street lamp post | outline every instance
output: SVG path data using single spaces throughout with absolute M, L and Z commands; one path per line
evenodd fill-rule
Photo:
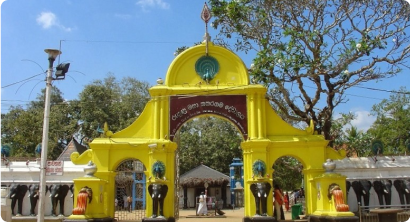
M 46 81 L 45 102 L 43 128 L 42 144 L 41 153 L 40 177 L 40 192 L 38 213 L 37 222 L 43 222 L 44 220 L 45 208 L 44 203 L 45 205 L 46 191 L 46 178 L 47 156 L 48 142 L 49 120 L 50 106 L 51 86 L 52 80 L 53 64 L 57 56 L 61 54 L 61 51 L 54 49 L 46 49 L 44 50 L 48 55 L 49 65 L 47 73 Z

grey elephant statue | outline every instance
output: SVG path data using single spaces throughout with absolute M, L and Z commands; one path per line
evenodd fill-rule
M 375 191 L 377 194 L 379 200 L 379 204 L 383 207 L 380 208 L 384 208 L 383 205 L 391 205 L 391 200 L 392 196 L 391 192 L 392 182 L 391 180 L 383 180 L 379 181 L 374 181 L 373 183 L 373 187 Z
M 350 189 L 351 187 L 351 182 L 350 181 L 346 181 L 346 192 L 348 197 Z
M 35 212 L 35 208 L 39 199 L 40 189 L 39 184 L 32 184 L 28 186 L 29 192 L 28 198 L 29 196 L 31 206 L 30 209 L 30 216 L 36 216 Z M 46 193 L 48 189 L 46 185 Z
M 74 206 L 74 198 L 73 200 L 74 194 L 74 184 L 73 184 L 71 185 L 70 185 L 69 189 L 71 193 L 70 198 L 71 198 L 73 203 L 73 208 Z
M 57 216 L 56 212 L 57 204 L 61 205 L 60 206 L 59 216 L 64 216 L 64 207 L 65 197 L 66 197 L 69 190 L 69 186 L 68 185 L 64 185 L 58 184 L 56 185 L 51 185 L 49 188 L 50 195 L 52 206 L 51 215 L 53 216 Z
M 163 217 L 163 206 L 164 200 L 167 194 L 168 188 L 168 186 L 167 185 L 159 184 L 152 184 L 148 186 L 148 190 L 153 202 L 153 210 L 151 218 L 162 217 Z
M 12 199 L 11 205 L 11 209 L 12 215 L 21 216 L 22 214 L 22 209 L 24 198 L 25 195 L 28 189 L 27 185 L 15 184 L 11 184 L 8 196 L 11 200 Z M 14 209 L 17 202 L 18 205 L 17 210 L 17 214 L 14 213 Z
M 252 192 L 255 199 L 256 211 L 256 215 L 265 216 L 267 216 L 267 202 L 270 191 L 272 187 L 270 184 L 271 183 L 264 182 L 260 182 L 262 183 L 255 183 L 250 185 L 251 192 Z
M 410 204 L 410 180 L 395 180 L 393 183 L 398 193 L 401 205 L 406 205 Z M 403 207 L 404 209 L 404 206 Z
M 360 180 L 358 181 L 354 181 L 352 182 L 352 186 L 357 198 L 357 202 L 362 206 L 369 206 L 370 196 L 370 190 L 372 186 L 371 182 L 367 180 Z M 363 202 L 362 200 L 363 197 Z

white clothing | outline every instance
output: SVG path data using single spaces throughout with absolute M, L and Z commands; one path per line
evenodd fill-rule
M 281 214 L 281 205 L 277 202 L 279 201 L 275 201 L 274 204 L 274 208 L 276 212 L 276 219 L 279 220 L 280 220 L 282 215 Z
M 200 195 L 199 200 L 199 204 L 197 214 L 200 215 L 205 215 L 207 214 L 207 210 L 206 195 Z

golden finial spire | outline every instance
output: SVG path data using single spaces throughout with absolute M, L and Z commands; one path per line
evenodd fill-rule
M 207 25 L 212 16 L 210 11 L 206 3 L 205 1 L 203 9 L 201 13 L 201 18 L 205 23 L 205 33 L 204 40 L 206 44 L 206 55 L 208 55 L 208 43 L 210 39 L 210 37 L 208 31 L 208 27 Z

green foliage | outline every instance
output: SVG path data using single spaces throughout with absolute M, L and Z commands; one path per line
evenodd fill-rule
M 209 0 L 214 20 L 212 26 L 220 32 L 215 41 L 219 44 L 245 52 L 254 51 L 256 55 L 249 71 L 253 81 L 270 87 L 268 98 L 272 105 L 283 118 L 291 123 L 304 122 L 307 126 L 313 119 L 317 132 L 324 135 L 326 139 L 330 139 L 333 111 L 339 104 L 347 101 L 345 95 L 348 89 L 356 85 L 393 76 L 401 72 L 403 67 L 407 67 L 408 60 L 410 55 L 407 44 L 410 40 L 405 31 L 409 29 L 410 23 L 408 17 L 410 10 L 409 4 L 403 0 L 397 1 L 388 0 L 350 1 L 291 0 L 287 1 L 253 1 L 241 0 L 237 1 L 215 0 Z
M 184 124 L 180 129 L 176 136 L 176 140 L 178 144 L 178 153 L 180 161 L 180 173 L 181 175 L 201 164 L 203 164 L 227 175 L 229 175 L 229 165 L 235 157 L 242 158 L 242 150 L 240 149 L 240 145 L 242 138 L 238 130 L 229 122 L 222 119 L 211 117 L 203 117 L 199 118 L 196 118 Z
M 289 190 L 287 191 L 299 189 L 302 185 L 303 173 L 302 175 L 303 166 L 298 160 L 292 157 L 288 156 L 284 156 L 276 160 L 273 167 L 274 171 L 273 178 L 273 182 L 274 184 L 278 184 L 283 190 Z
M 104 80 L 96 80 L 92 83 L 85 86 L 84 90 L 80 93 L 78 102 L 80 111 L 79 115 L 79 119 L 81 122 L 81 133 L 83 137 L 94 138 L 99 137 L 100 133 L 96 130 L 103 127 L 106 121 L 109 127 L 112 132 L 116 132 L 129 126 L 142 112 L 150 97 L 148 90 L 150 86 L 148 83 L 140 81 L 130 77 L 125 78 L 120 81 L 117 80 L 113 74 L 109 74 Z
M 42 93 L 38 95 L 37 100 L 30 103 L 25 111 L 21 106 L 11 107 L 11 110 L 6 114 L 2 115 L 2 123 L 1 127 L 3 144 L 8 143 L 14 148 L 11 151 L 10 156 L 19 157 L 32 157 L 36 156 L 35 149 L 37 145 L 42 142 L 44 111 L 44 106 L 45 90 L 42 90 Z M 60 90 L 56 87 L 52 87 L 50 105 L 49 130 L 48 157 L 50 159 L 56 159 L 61 153 L 61 152 L 70 140 L 76 128 L 76 117 L 69 103 L 65 103 Z
M 408 123 L 410 122 L 410 92 L 408 92 L 404 86 L 399 91 L 392 93 L 389 99 L 385 99 L 381 102 L 373 106 L 371 114 L 376 116 L 376 120 L 367 132 L 360 131 L 349 123 L 356 117 L 352 114 L 343 114 L 340 118 L 333 120 L 331 135 L 334 149 L 346 149 L 348 157 L 354 156 L 363 157 L 375 155 L 371 145 L 379 141 L 383 147 L 383 153 L 378 155 L 402 155 L 409 151 L 406 146 L 410 143 L 410 127 Z M 345 127 L 350 125 L 350 127 Z
M 410 140 L 410 92 L 403 87 L 396 93 L 392 93 L 389 99 L 385 99 L 381 102 L 373 106 L 372 110 L 372 114 L 377 116 L 377 119 L 368 131 L 368 132 L 373 138 L 378 139 L 383 142 L 384 155 L 403 154 L 407 152 L 406 141 Z
M 86 86 L 80 94 L 80 100 L 65 101 L 59 89 L 54 86 L 51 91 L 49 130 L 48 159 L 56 159 L 71 140 L 75 134 L 79 134 L 81 138 L 87 137 L 94 138 L 99 136 L 97 129 L 99 125 L 101 129 L 106 121 L 109 125 L 111 131 L 116 131 L 128 126 L 137 118 L 144 108 L 149 99 L 148 84 L 129 77 L 125 78 L 119 83 L 112 74 L 102 81 L 98 80 Z M 19 106 L 11 108 L 8 114 L 2 114 L 2 123 L 1 127 L 2 135 L 2 144 L 9 144 L 13 148 L 9 156 L 22 157 L 32 157 L 36 156 L 35 149 L 38 144 L 42 142 L 42 138 L 44 111 L 44 100 L 45 90 L 42 90 L 42 94 L 38 95 L 37 100 L 30 103 L 26 110 Z

